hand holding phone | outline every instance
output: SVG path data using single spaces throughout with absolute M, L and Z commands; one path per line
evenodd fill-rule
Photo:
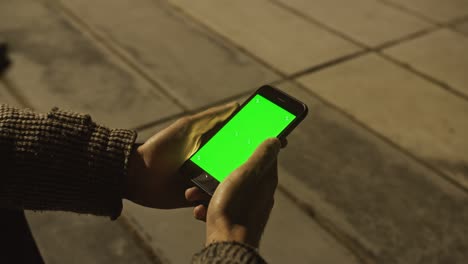
M 192 178 L 192 182 L 210 195 L 213 195 L 216 188 L 228 175 L 246 161 L 252 154 L 257 147 L 267 138 L 276 137 L 284 140 L 289 133 L 304 119 L 307 114 L 307 106 L 303 103 L 279 90 L 270 86 L 264 86 L 259 89 L 231 115 L 218 130 L 211 134 L 204 145 L 199 148 L 182 166 L 181 170 L 187 177 Z
M 207 222 L 206 244 L 219 241 L 235 241 L 248 244 L 254 247 L 258 247 L 260 239 L 272 208 L 274 192 L 278 182 L 276 157 L 280 146 L 280 141 L 285 142 L 288 134 L 303 120 L 307 113 L 306 105 L 273 87 L 263 86 L 258 90 L 216 131 L 209 136 L 205 144 L 192 155 L 190 159 L 186 161 L 181 169 L 196 185 L 208 194 L 213 196 L 208 207 L 201 204 L 194 208 L 194 214 L 196 218 Z M 199 190 L 195 187 L 188 191 Z
M 229 175 L 224 181 L 220 183 L 213 196 L 208 210 L 202 205 L 198 206 L 198 210 L 204 210 L 206 214 L 206 245 L 214 242 L 225 241 L 235 241 L 247 244 L 258 249 L 260 239 L 262 235 L 274 202 L 274 193 L 278 182 L 277 169 L 277 155 L 280 149 L 280 143 L 278 139 L 274 138 L 270 138 L 265 141 L 258 147 L 250 158 L 243 164 Z
M 182 165 L 199 147 L 203 141 L 203 136 L 225 120 L 238 108 L 238 104 L 233 103 L 211 108 L 199 113 L 181 118 L 169 126 L 155 134 L 143 144 L 133 149 L 129 159 L 128 170 L 125 180 L 123 194 L 124 198 L 144 206 L 163 209 L 167 209 L 193 206 L 193 203 L 186 200 L 206 200 L 204 196 L 204 192 L 198 189 L 194 190 L 187 196 L 185 191 L 193 185 L 188 177 L 180 173 L 179 169 Z

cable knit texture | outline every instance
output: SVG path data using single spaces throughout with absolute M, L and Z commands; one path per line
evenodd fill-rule
M 129 130 L 107 128 L 94 123 L 89 115 L 67 112 L 55 108 L 47 114 L 39 114 L 27 109 L 21 110 L 0 104 L 0 207 L 14 209 L 49 210 L 61 210 L 105 216 L 115 219 L 120 215 L 122 208 L 123 183 L 127 172 L 128 161 L 136 136 L 136 132 Z M 223 242 L 212 244 L 193 256 L 193 263 L 266 263 L 254 249 L 246 245 L 234 242 Z
M 266 263 L 264 259 L 259 255 L 255 249 L 247 245 L 241 243 L 235 242 L 219 242 L 211 244 L 200 252 L 194 255 L 192 263 L 197 264 L 207 263 L 208 264 L 214 263 L 218 263 L 225 264 L 223 263 L 238 264 L 262 264 Z
M 55 108 L 46 115 L 38 114 L 28 110 L 22 110 L 0 105 L 0 158 L 2 170 L 0 188 L 0 206 L 4 208 L 42 210 L 60 210 L 109 216 L 114 219 L 120 215 L 122 208 L 122 185 L 127 169 L 127 163 L 136 134 L 133 130 L 111 129 L 95 124 L 89 115 L 78 114 L 59 110 Z

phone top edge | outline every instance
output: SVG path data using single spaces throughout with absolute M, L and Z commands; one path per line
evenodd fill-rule
M 266 95 L 275 96 L 272 98 L 265 97 L 270 100 L 271 100 L 275 103 L 291 112 L 293 114 L 295 114 L 298 119 L 302 120 L 308 113 L 308 109 L 307 105 L 295 97 L 288 94 L 280 89 L 270 85 L 264 85 L 257 89 L 253 96 L 257 94 L 263 95 L 262 94 Z M 282 103 L 275 100 L 276 98 L 282 99 Z M 250 97 L 245 101 L 248 102 L 251 97 Z M 284 100 L 288 100 L 285 103 Z M 287 109 L 292 107 L 292 109 Z

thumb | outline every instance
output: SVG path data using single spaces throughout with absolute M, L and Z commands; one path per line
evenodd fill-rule
M 264 174 L 264 173 L 276 159 L 276 157 L 280 149 L 281 145 L 280 141 L 276 138 L 269 138 L 260 144 L 248 160 L 240 167 L 233 174 L 233 180 L 243 182 L 259 182 Z
M 252 194 L 253 189 L 260 183 L 265 172 L 275 160 L 280 148 L 280 141 L 275 138 L 270 138 L 261 143 L 247 161 L 235 170 L 225 179 L 221 183 L 216 190 L 211 201 L 223 201 L 225 207 L 228 204 L 241 206 L 250 195 L 244 195 L 247 194 Z

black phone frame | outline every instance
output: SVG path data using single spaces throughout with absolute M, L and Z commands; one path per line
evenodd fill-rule
M 296 116 L 295 120 L 288 125 L 280 134 L 277 138 L 282 139 L 287 137 L 290 133 L 306 116 L 308 112 L 308 106 L 295 98 L 276 88 L 268 85 L 265 85 L 261 87 L 246 100 L 240 106 L 236 111 L 231 114 L 231 116 L 222 123 L 217 130 L 204 140 L 204 144 L 201 145 L 199 149 L 207 142 L 227 123 L 256 95 L 258 94 L 263 96 Z M 196 152 L 185 161 L 180 170 L 183 175 L 190 177 L 192 182 L 211 196 L 212 196 L 216 188 L 220 182 L 206 172 L 190 160 L 191 157 L 196 154 Z

